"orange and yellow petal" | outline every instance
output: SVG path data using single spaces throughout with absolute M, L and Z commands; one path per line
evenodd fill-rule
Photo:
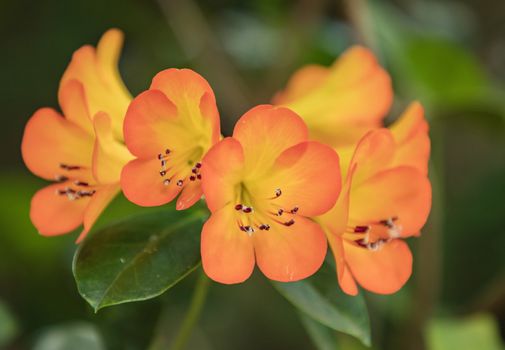
M 88 45 L 82 47 L 74 53 L 73 57 L 62 78 L 60 86 L 64 86 L 69 80 L 77 80 L 82 83 L 86 94 L 90 115 L 93 116 L 100 111 L 105 111 L 110 115 L 112 122 L 115 137 L 122 141 L 122 126 L 125 113 L 131 98 L 131 97 L 119 75 L 118 66 L 119 55 L 123 44 L 123 36 L 122 32 L 116 29 L 112 29 L 105 32 L 98 44 L 96 49 Z
M 84 90 L 82 83 L 76 80 L 68 80 L 65 84 L 60 86 L 58 93 L 58 100 L 65 118 L 90 134 L 93 135 L 93 129 L 92 120 L 90 115 Z
M 114 138 L 110 117 L 105 112 L 98 112 L 93 121 L 95 134 L 95 139 L 93 153 L 93 163 L 92 168 L 95 179 L 101 184 L 119 183 L 120 179 L 120 175 L 123 167 L 133 157 L 124 144 L 120 143 L 117 139 Z
M 134 159 L 127 163 L 122 170 L 120 181 L 123 192 L 129 201 L 141 206 L 157 206 L 165 204 L 169 202 L 175 198 L 183 188 L 177 185 L 177 177 L 168 183 L 160 174 L 159 159 Z
M 357 167 L 353 176 L 353 183 L 356 185 L 379 172 L 390 167 L 395 155 L 395 142 L 391 132 L 387 129 L 383 128 L 381 129 L 373 130 L 363 136 L 357 145 L 350 163 L 351 167 Z
M 161 91 L 155 90 L 149 90 L 142 93 L 133 100 L 130 105 L 124 121 L 124 136 L 126 144 L 131 153 L 140 158 L 151 158 L 164 151 L 169 141 L 172 148 L 185 148 L 185 140 L 190 138 L 191 130 L 186 129 L 179 125 L 177 108 Z
M 316 89 L 323 84 L 329 73 L 329 68 L 323 66 L 310 64 L 303 67 L 296 71 L 291 77 L 287 85 L 285 90 L 278 92 L 273 99 L 273 104 L 278 105 L 287 104 L 299 98 L 301 98 L 314 89 Z
M 301 216 L 296 218 L 296 223 L 289 227 L 282 225 L 274 224 L 269 231 L 258 231 L 253 234 L 256 259 L 258 266 L 265 276 L 273 280 L 284 282 L 297 281 L 308 277 L 315 273 L 323 263 L 327 249 L 327 243 L 323 230 L 318 224 L 307 218 Z
M 392 104 L 393 93 L 390 78 L 386 71 L 380 66 L 372 52 L 362 47 L 353 47 L 347 51 L 329 68 L 325 78 L 321 78 L 321 70 L 315 70 L 315 80 L 319 83 L 306 90 L 305 94 L 297 93 L 297 98 L 281 104 L 297 112 L 308 124 L 312 138 L 335 147 L 339 147 L 355 143 L 364 132 L 381 126 L 382 120 Z M 310 81 L 305 75 L 303 82 Z
M 212 147 L 203 158 L 201 171 L 202 177 L 202 187 L 207 205 L 212 213 L 224 207 L 225 205 L 234 201 L 236 197 L 236 186 L 241 180 L 243 176 L 243 172 L 244 156 L 241 144 L 235 139 L 231 137 L 227 137 Z
M 336 269 L 338 282 L 342 290 L 347 294 L 354 296 L 358 294 L 358 289 L 355 281 L 352 275 L 345 259 L 344 241 L 339 235 L 331 234 L 327 234 L 328 242 L 333 253 L 334 258 L 336 263 Z
M 302 119 L 288 108 L 276 107 L 269 105 L 261 105 L 251 109 L 242 116 L 237 122 L 234 129 L 233 137 L 239 141 L 242 146 L 244 153 L 246 172 L 252 177 L 259 175 L 266 174 L 274 163 L 277 157 L 286 149 L 308 139 L 308 131 L 306 126 Z
M 282 152 L 275 162 L 274 166 L 265 178 L 257 181 L 257 186 L 251 186 L 253 192 L 265 198 L 271 197 L 277 188 L 283 192 L 279 197 L 272 200 L 278 206 L 287 209 L 297 207 L 297 214 L 304 216 L 313 216 L 320 215 L 332 208 L 337 200 L 341 187 L 341 183 L 338 154 L 331 148 L 318 142 L 306 141 L 291 147 Z
M 349 212 L 350 221 L 357 224 L 365 224 L 374 223 L 391 218 L 397 218 L 402 237 L 418 234 L 427 219 L 431 206 L 431 186 L 428 178 L 412 167 L 398 167 L 383 171 L 368 179 L 357 186 L 353 186 L 351 190 L 351 204 Z
M 185 210 L 193 205 L 201 198 L 203 194 L 202 187 L 199 181 L 193 181 L 185 185 L 180 195 L 177 199 L 176 208 L 178 210 Z
M 83 221 L 86 208 L 90 201 L 89 197 L 73 200 L 69 200 L 66 195 L 59 195 L 57 191 L 72 186 L 72 182 L 66 182 L 57 184 L 50 185 L 36 192 L 31 201 L 30 215 L 30 219 L 41 235 L 48 236 L 53 236 L 67 233 L 75 229 L 81 225 Z
M 35 112 L 28 122 L 25 128 L 21 148 L 23 159 L 27 167 L 36 175 L 49 180 L 53 180 L 58 176 L 63 175 L 73 178 L 78 178 L 83 181 L 90 181 L 91 173 L 90 169 L 91 165 L 91 158 L 93 146 L 93 138 L 85 131 L 64 118 L 54 110 L 49 108 L 41 108 Z M 80 166 L 80 169 L 69 172 L 65 171 L 60 165 Z
M 76 242 L 76 243 L 80 243 L 87 235 L 98 218 L 105 209 L 119 192 L 120 188 L 119 184 L 114 184 L 112 185 L 106 185 L 98 187 L 94 195 L 89 201 L 88 205 L 85 209 L 83 219 L 83 229 L 80 234 Z
M 430 154 L 430 141 L 428 132 L 429 128 L 428 124 L 424 118 L 424 110 L 422 106 L 419 102 L 413 102 L 393 125 L 390 129 L 397 145 L 394 161 L 394 165 L 398 166 L 403 165 L 415 167 L 425 175 L 428 173 L 428 162 Z
M 412 271 L 412 254 L 406 242 L 396 239 L 388 243 L 382 245 L 380 249 L 373 251 L 348 242 L 344 242 L 345 258 L 353 276 L 360 285 L 369 291 L 380 294 L 391 294 L 397 291 L 406 283 L 410 276 Z
M 202 134 L 208 137 L 211 144 L 217 142 L 220 136 L 220 129 L 219 116 L 213 91 L 207 81 L 199 74 L 189 69 L 176 69 L 172 68 L 159 72 L 153 79 L 150 90 L 160 90 L 177 108 L 179 117 L 184 121 L 185 125 L 193 130 L 193 134 Z
M 206 274 L 215 281 L 227 284 L 239 283 L 245 281 L 251 274 L 254 268 L 255 258 L 252 238 L 248 236 L 245 232 L 240 231 L 234 221 L 234 216 L 233 209 L 228 206 L 214 212 L 202 228 L 201 245 L 202 265 Z

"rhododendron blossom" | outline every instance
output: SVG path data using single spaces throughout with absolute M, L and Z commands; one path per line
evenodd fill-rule
M 323 262 L 327 246 L 324 234 L 320 226 L 308 218 L 323 214 L 333 206 L 340 191 L 340 173 L 338 156 L 330 147 L 314 141 L 308 141 L 308 130 L 302 119 L 289 109 L 264 105 L 253 108 L 238 120 L 232 136 L 224 139 L 214 146 L 203 159 L 201 172 L 203 189 L 208 206 L 212 213 L 203 228 L 201 246 L 203 268 L 210 278 L 223 283 L 237 283 L 246 280 L 252 272 L 256 262 L 259 268 L 268 278 L 279 281 L 295 281 L 308 277 L 317 271 Z
M 170 202 L 180 193 L 176 207 L 180 210 L 191 206 L 202 196 L 201 183 L 201 159 L 210 147 L 220 139 L 219 116 L 213 91 L 204 78 L 189 69 L 168 69 L 159 73 L 155 76 L 149 89 L 135 98 L 128 109 L 124 125 L 125 142 L 128 148 L 137 158 L 129 162 L 122 171 L 121 182 L 123 190 L 127 198 L 138 205 L 147 206 L 161 205 Z
M 412 268 L 412 254 L 403 239 L 418 234 L 425 223 L 431 207 L 431 188 L 427 173 L 430 144 L 427 132 L 429 128 L 423 117 L 422 107 L 417 103 L 413 103 L 391 129 L 378 129 L 370 132 L 363 137 L 357 146 L 346 173 L 346 179 L 341 196 L 333 209 L 318 219 L 326 233 L 337 264 L 337 274 L 340 285 L 346 293 L 354 295 L 358 292 L 356 282 L 370 291 L 383 294 L 392 293 L 400 289 L 410 276 Z
M 122 32 L 113 29 L 104 34 L 96 49 L 90 46 L 85 46 L 76 51 L 61 80 L 58 96 L 63 115 L 50 108 L 42 108 L 35 112 L 26 125 L 21 148 L 24 162 L 33 173 L 45 179 L 58 182 L 37 192 L 32 199 L 30 214 L 31 220 L 42 235 L 57 235 L 67 233 L 84 223 L 84 228 L 77 241 L 82 240 L 100 214 L 119 191 L 119 176 L 122 166 L 132 157 L 122 143 L 122 133 L 117 131 L 122 122 L 130 97 L 119 76 L 117 64 L 123 40 Z

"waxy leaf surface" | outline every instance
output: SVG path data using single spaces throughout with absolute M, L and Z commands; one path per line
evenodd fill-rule
M 143 300 L 158 296 L 184 278 L 200 264 L 200 234 L 202 226 L 209 213 L 199 204 L 190 210 L 176 211 L 173 206 L 153 212 L 132 217 L 101 229 L 84 241 L 75 254 L 73 268 L 74 276 L 80 293 L 96 311 L 104 307 L 122 303 Z

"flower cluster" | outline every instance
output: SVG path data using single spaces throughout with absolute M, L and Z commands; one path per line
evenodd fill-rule
M 158 206 L 176 200 L 176 210 L 186 210 L 203 197 L 211 213 L 201 231 L 201 254 L 204 271 L 213 280 L 226 284 L 242 282 L 250 276 L 256 264 L 266 277 L 278 281 L 297 281 L 313 275 L 324 262 L 328 244 L 335 258 L 338 282 L 345 292 L 354 296 L 358 291 L 357 284 L 370 291 L 383 294 L 396 292 L 409 278 L 412 268 L 412 255 L 404 239 L 419 234 L 429 214 L 431 203 L 431 187 L 427 176 L 430 142 L 422 106 L 414 101 L 394 124 L 385 129 L 383 121 L 392 103 L 393 94 L 390 78 L 368 49 L 352 47 L 329 68 L 312 65 L 295 72 L 284 90 L 273 96 L 272 104 L 256 106 L 239 118 L 230 137 L 221 137 L 219 113 L 212 88 L 203 77 L 190 69 L 168 69 L 157 73 L 148 89 L 133 99 L 120 78 L 117 65 L 123 40 L 121 31 L 113 29 L 105 33 L 96 47 L 85 46 L 76 51 L 61 80 L 58 95 L 61 113 L 48 107 L 37 110 L 27 123 L 22 142 L 22 153 L 25 164 L 35 174 L 54 183 L 38 191 L 32 199 L 30 215 L 32 222 L 42 235 L 51 236 L 67 233 L 83 225 L 78 242 L 85 237 L 102 211 L 121 190 L 130 201 L 141 206 Z

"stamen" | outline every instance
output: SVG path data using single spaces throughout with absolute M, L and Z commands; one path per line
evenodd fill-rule
M 192 173 L 197 174 L 197 170 L 198 171 L 196 167 L 195 167 L 193 168 L 192 169 Z
M 189 177 L 190 181 L 195 181 L 196 179 L 196 177 L 195 176 L 191 176 Z
M 177 186 L 182 187 L 183 185 L 183 180 L 178 180 L 176 184 Z
M 160 154 L 162 153 L 158 154 L 158 159 L 161 160 L 164 158 L 162 154 Z
M 354 233 L 368 233 L 370 228 L 369 226 L 356 226 L 354 229 Z
M 294 219 L 290 219 L 289 221 L 283 223 L 284 225 L 290 227 L 288 226 L 292 226 L 295 222 L 295 221 Z
M 166 161 L 165 160 L 161 160 L 161 167 L 165 167 L 166 165 Z
M 161 170 L 160 172 L 160 176 L 162 176 L 162 177 L 166 175 L 166 171 L 165 170 Z
M 281 215 L 285 212 L 284 211 L 281 207 L 280 210 L 279 208 L 276 214 L 278 216 L 283 216 Z
M 60 168 L 64 169 L 65 170 L 71 171 L 72 170 L 78 170 L 82 167 L 73 165 L 69 165 L 62 163 L 60 163 Z
M 199 162 L 198 161 L 195 165 L 195 167 L 199 169 L 200 167 L 201 169 L 202 164 Z
M 242 210 L 243 206 L 242 204 L 238 204 L 235 206 L 235 210 L 239 211 Z
M 58 182 L 64 182 L 68 180 L 68 177 L 62 175 L 58 175 L 55 177 L 55 181 Z
M 295 206 L 290 212 L 290 213 L 295 214 L 297 213 L 299 209 L 298 206 Z
M 86 187 L 90 185 L 86 182 L 80 181 L 76 180 L 78 181 L 74 181 L 74 184 L 77 186 L 79 186 Z
M 275 196 L 276 198 L 281 196 L 282 194 L 282 192 L 280 188 L 276 188 L 278 189 L 275 189 Z
M 168 149 L 166 149 L 165 152 L 166 155 L 168 155 L 172 152 Z
M 262 224 L 257 227 L 261 230 L 266 230 L 267 232 L 270 228 L 271 227 L 267 224 Z
M 244 206 L 243 205 L 242 211 L 245 213 L 250 213 L 254 210 L 253 209 L 252 207 Z
M 202 178 L 201 174 L 198 174 L 197 177 L 198 180 L 201 180 Z

